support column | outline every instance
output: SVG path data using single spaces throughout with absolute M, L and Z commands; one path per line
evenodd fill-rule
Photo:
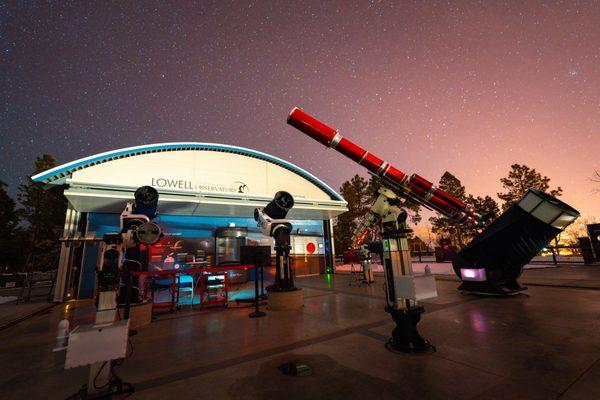
M 325 271 L 319 271 L 322 273 L 324 272 L 328 274 L 334 272 L 335 261 L 334 256 L 335 252 L 335 248 L 333 234 L 333 229 L 332 220 L 330 219 L 328 220 L 323 220 L 323 234 L 325 245 Z
M 72 257 L 72 246 L 67 242 L 62 242 L 56 278 L 53 301 L 56 302 L 63 302 L 65 294 L 68 278 L 68 274 Z M 66 211 L 64 228 L 63 229 L 63 237 L 68 237 L 76 232 L 79 223 L 80 213 L 77 211 L 69 204 L 69 205 Z

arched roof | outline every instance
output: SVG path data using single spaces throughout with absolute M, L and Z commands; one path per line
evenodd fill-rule
M 342 197 L 330 187 L 315 176 L 301 168 L 284 160 L 265 153 L 250 149 L 241 147 L 221 144 L 209 143 L 187 142 L 176 142 L 174 143 L 162 143 L 137 146 L 119 149 L 101 153 L 69 162 L 40 173 L 31 177 L 32 181 L 49 184 L 63 184 L 70 175 L 75 171 L 114 160 L 123 158 L 132 157 L 143 154 L 171 151 L 187 151 L 191 150 L 212 151 L 237 154 L 258 159 L 269 162 L 291 171 L 316 185 L 330 196 L 332 200 L 336 200 L 345 201 Z

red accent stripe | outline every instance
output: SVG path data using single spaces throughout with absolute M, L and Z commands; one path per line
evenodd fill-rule
M 474 218 L 470 216 L 467 216 L 466 218 L 467 222 L 471 225 L 477 225 L 478 221 Z

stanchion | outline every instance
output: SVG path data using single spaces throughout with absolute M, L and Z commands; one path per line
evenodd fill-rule
M 252 318 L 256 318 L 265 316 L 267 314 L 264 312 L 259 310 L 259 305 L 260 301 L 258 279 L 258 260 L 257 253 L 254 253 L 254 268 L 255 298 L 254 296 L 255 311 L 249 314 L 248 317 Z M 262 264 L 261 267 L 262 270 Z
M 259 294 L 259 270 L 260 268 L 261 284 L 261 291 L 263 290 L 264 266 L 270 258 L 271 254 L 271 246 L 240 246 L 240 253 L 241 263 L 248 264 L 252 263 L 254 266 L 254 281 L 255 295 L 253 299 L 255 310 L 247 316 L 251 318 L 258 318 L 266 315 L 267 314 L 259 309 L 260 302 L 265 297 L 264 294 Z

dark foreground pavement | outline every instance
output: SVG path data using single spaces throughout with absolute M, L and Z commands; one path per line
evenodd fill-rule
M 298 278 L 298 284 L 304 288 L 305 308 L 297 312 L 270 312 L 262 319 L 247 318 L 248 309 L 183 310 L 173 315 L 166 314 L 133 337 L 134 352 L 116 372 L 137 387 L 133 398 L 148 399 L 314 399 L 600 399 L 600 290 L 532 285 L 525 295 L 502 298 L 463 296 L 456 291 L 456 282 L 438 281 L 439 298 L 424 304 L 427 311 L 420 325 L 421 334 L 437 346 L 437 353 L 422 355 L 393 354 L 385 349 L 384 344 L 393 326 L 383 307 L 382 280 L 368 287 L 349 286 L 350 276 Z M 75 392 L 87 379 L 87 367 L 63 371 L 64 353 L 51 353 L 57 323 L 65 311 L 65 304 L 0 332 L 0 396 L 4 399 L 60 399 Z M 313 375 L 300 377 L 284 376 L 277 367 L 294 359 L 313 367 Z M 600 269 L 589 273 L 600 279 Z

